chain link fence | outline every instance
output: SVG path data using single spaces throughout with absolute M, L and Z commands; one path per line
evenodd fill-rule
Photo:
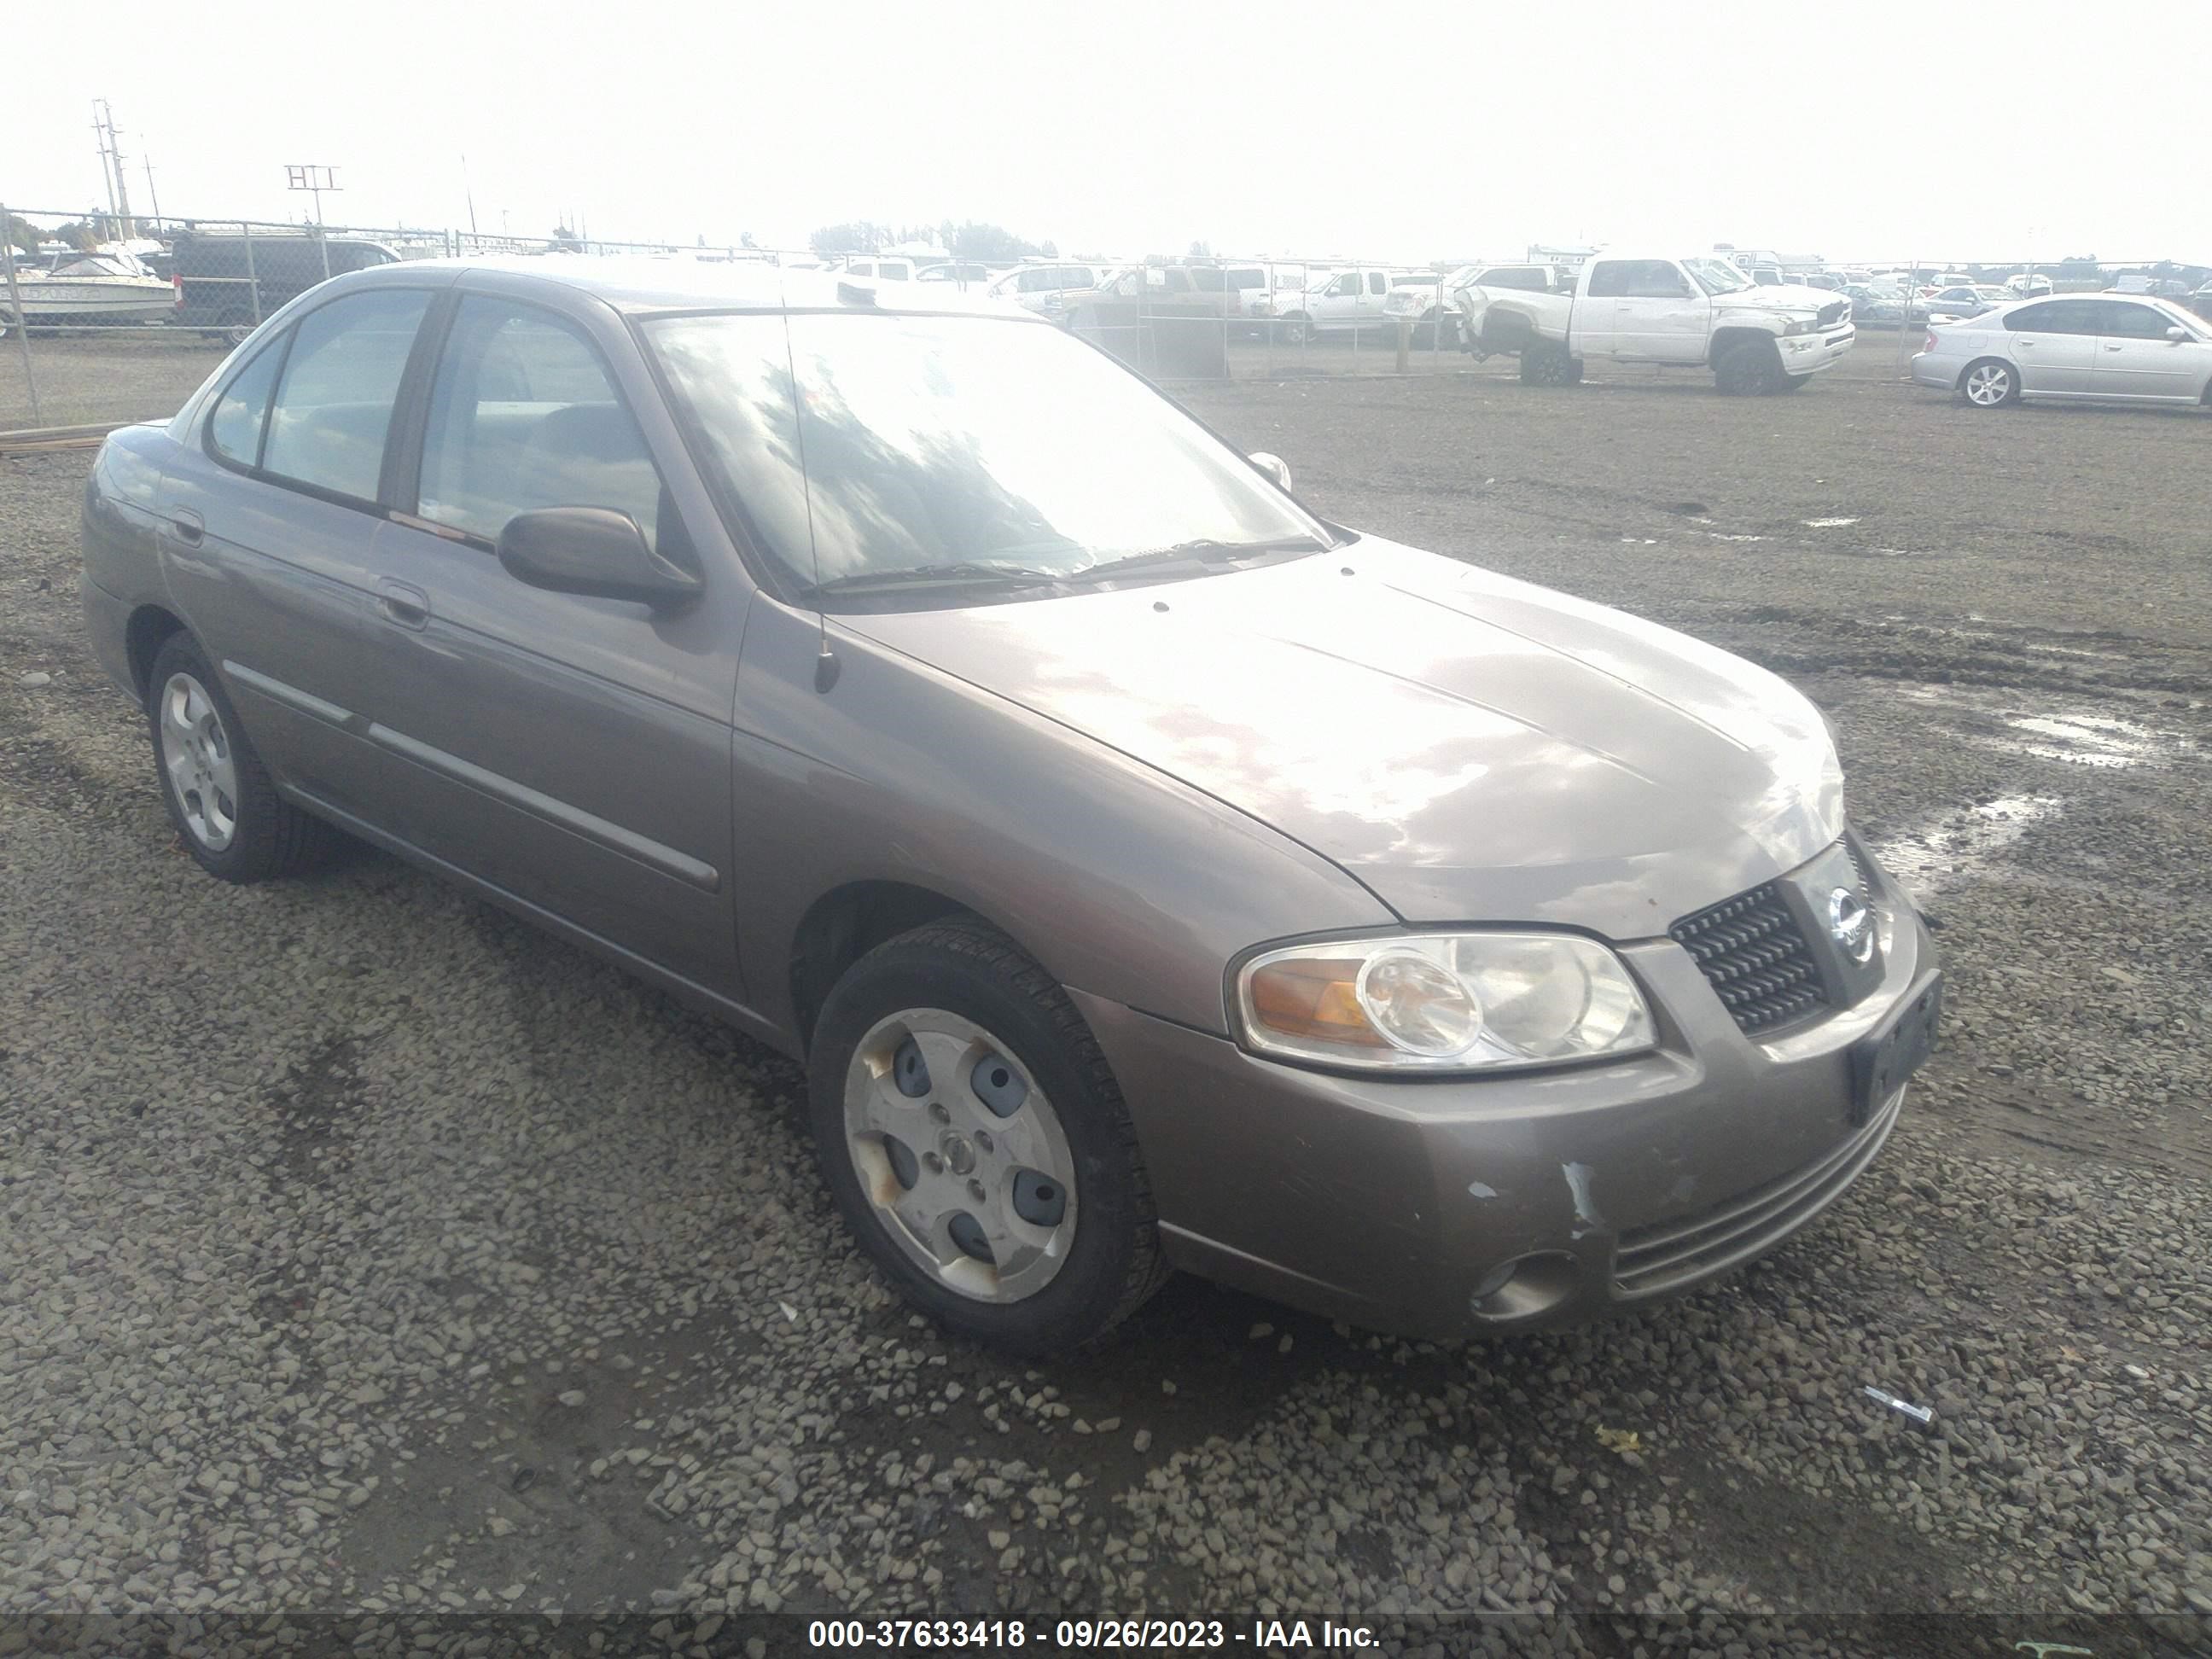
M 816 269 L 826 263 L 808 251 L 526 237 L 422 227 L 310 225 L 227 217 L 106 219 L 0 207 L 0 430 L 114 422 L 166 416 L 264 318 L 319 283 L 371 264 L 463 255 L 629 256 L 701 262 L 762 262 Z M 1075 257 L 1004 265 L 959 261 L 930 273 L 1037 312 L 1158 380 L 1261 379 L 1511 371 L 1510 358 L 1485 358 L 1462 326 L 1462 289 L 1486 274 L 1570 287 L 1580 250 L 1529 249 L 1496 263 L 1466 261 L 1422 267 L 1356 258 Z M 1981 300 L 2128 287 L 2212 311 L 2212 297 L 2196 295 L 2212 270 L 2165 262 L 1987 260 L 1960 264 L 1916 258 L 1783 265 L 1733 253 L 1756 283 L 1809 283 L 1851 299 L 1863 350 L 1893 349 L 1899 376 L 1937 305 L 1963 303 L 1957 289 L 1982 289 Z M 854 270 L 880 281 L 925 281 L 928 255 L 855 257 Z

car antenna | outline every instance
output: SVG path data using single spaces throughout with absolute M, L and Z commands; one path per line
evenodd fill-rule
M 817 623 L 817 650 L 813 682 L 817 693 L 829 693 L 839 678 L 841 665 L 827 633 L 826 612 L 821 607 L 819 597 L 822 577 L 812 507 L 811 482 L 807 477 L 802 401 L 796 369 L 795 348 L 791 334 L 791 316 L 784 270 L 779 258 L 778 265 L 779 293 L 786 335 L 787 363 L 791 389 L 794 445 L 800 468 L 807 520 L 811 567 L 812 571 Z M 837 285 L 842 299 L 848 284 L 841 279 Z

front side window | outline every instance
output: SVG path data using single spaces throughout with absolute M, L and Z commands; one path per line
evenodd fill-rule
M 1337 277 L 1327 291 L 1329 295 L 1334 297 L 1345 297 L 1357 295 L 1359 290 L 1359 279 L 1356 274 L 1346 274 Z
M 2094 301 L 2100 314 L 2098 332 L 2106 337 L 2155 340 L 2165 340 L 2168 328 L 2178 325 L 2163 313 L 2152 307 L 2117 301 Z
M 872 603 L 976 603 L 978 597 L 1024 597 L 1020 586 L 979 590 L 957 584 L 977 580 L 1062 581 L 1113 560 L 1182 547 L 1316 550 L 1332 544 L 1328 532 L 1237 455 L 1129 371 L 1055 329 L 990 319 L 804 313 L 785 319 L 757 313 L 672 317 L 648 322 L 645 332 L 723 486 L 794 586 L 838 584 Z M 938 571 L 949 586 L 934 591 L 897 580 L 917 571 Z
M 377 498 L 386 439 L 401 380 L 430 295 L 421 289 L 386 289 L 357 293 L 321 306 L 297 324 L 264 438 L 262 467 L 274 476 L 370 502 Z
M 281 337 L 268 343 L 222 392 L 209 421 L 209 443 L 218 455 L 240 467 L 257 467 L 270 392 L 284 356 L 285 340 Z
M 495 542 L 509 519 L 524 511 L 564 506 L 598 507 L 627 513 L 654 544 L 662 518 L 662 483 L 638 427 L 586 338 L 553 314 L 524 304 L 473 295 L 461 301 L 433 386 L 422 456 L 417 512 L 423 519 Z
M 1593 296 L 1612 295 L 1632 298 L 1674 299 L 1687 297 L 1685 281 L 1671 262 L 1656 260 L 1625 260 L 1601 263 L 1593 277 L 1590 292 Z

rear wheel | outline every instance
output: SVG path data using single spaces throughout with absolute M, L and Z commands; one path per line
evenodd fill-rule
M 1565 346 L 1549 341 L 1531 341 L 1522 349 L 1518 376 L 1525 386 L 1562 386 L 1580 383 L 1583 367 Z
M 205 656 L 188 634 L 172 634 L 157 652 L 149 678 L 148 711 L 150 735 L 165 804 L 185 848 L 208 874 L 241 885 L 288 874 L 320 862 L 337 841 L 337 831 L 281 799 Z
M 1969 365 L 1960 382 L 1960 392 L 1968 404 L 1980 409 L 1995 409 L 2014 403 L 2021 394 L 2018 373 L 2010 363 L 1996 359 L 1984 359 Z
M 1284 318 L 1282 325 L 1282 337 L 1285 343 L 1295 346 L 1303 346 L 1311 339 L 1314 332 L 1310 317 L 1302 313 L 1293 313 Z
M 948 1329 L 1017 1352 L 1042 1354 L 1097 1338 L 1145 1301 L 1165 1278 L 1149 1191 L 1127 1111 L 1103 1056 L 1078 1011 L 1045 971 L 1003 937 L 976 921 L 931 923 L 877 947 L 847 972 L 825 1000 L 809 1058 L 810 1109 L 817 1155 L 831 1193 L 860 1243 L 909 1302 Z

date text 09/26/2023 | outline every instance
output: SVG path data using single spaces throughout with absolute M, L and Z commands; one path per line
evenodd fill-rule
M 1369 1627 L 1327 1620 L 1256 1619 L 1247 1620 L 1149 1619 L 1032 1620 L 1014 1617 L 984 1620 L 815 1620 L 808 1624 L 808 1644 L 813 1650 L 958 1649 L 975 1650 L 1035 1647 L 1046 1652 L 1082 1650 L 1164 1650 L 1243 1649 L 1257 1653 L 1374 1650 L 1378 1639 Z

